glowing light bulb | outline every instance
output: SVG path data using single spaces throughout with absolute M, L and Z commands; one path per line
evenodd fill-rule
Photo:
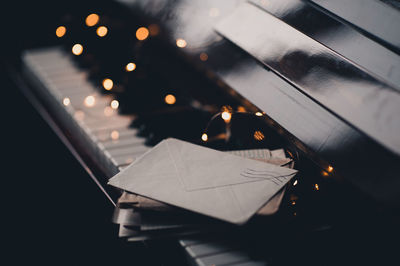
M 95 97 L 91 95 L 90 95 L 86 97 L 84 101 L 85 106 L 89 107 L 93 107 L 95 104 Z
M 256 112 L 255 115 L 258 116 L 262 116 L 264 115 L 260 112 Z
M 134 71 L 136 68 L 136 64 L 131 62 L 127 64 L 125 68 L 126 71 L 129 72 Z
M 97 28 L 96 32 L 99 37 L 105 37 L 103 36 L 107 35 L 108 31 L 108 28 L 104 26 L 101 26 Z
M 317 184 L 314 185 L 315 190 L 319 191 L 317 190 L 319 190 L 319 185 Z
M 83 46 L 80 44 L 76 44 L 74 45 L 73 45 L 72 49 L 72 53 L 77 56 L 82 54 L 83 50 Z
M 328 166 L 327 170 L 328 172 L 332 172 L 333 171 L 333 167 L 332 166 Z
M 63 37 L 66 33 L 66 27 L 64 26 L 59 26 L 58 28 L 57 26 L 56 32 L 56 36 L 59 38 Z
M 329 176 L 329 173 L 325 171 L 323 171 L 321 172 L 322 176 L 326 177 Z
M 168 105 L 172 105 L 175 104 L 176 100 L 176 97 L 174 95 L 170 94 L 166 95 L 164 99 L 165 103 L 170 104 Z
M 110 135 L 111 139 L 114 140 L 118 140 L 119 138 L 119 132 L 117 130 L 113 130 Z
M 98 15 L 93 13 L 93 14 L 88 15 L 86 18 L 85 22 L 87 26 L 91 27 L 96 25 L 99 21 L 99 17 Z
M 231 115 L 232 116 L 230 112 L 226 111 L 225 111 L 221 113 L 221 116 L 223 120 L 227 123 L 229 123 L 231 119 Z
M 208 135 L 205 133 L 203 133 L 201 137 L 201 138 L 205 143 L 208 139 Z
M 293 186 L 296 186 L 298 184 L 298 180 L 296 180 L 293 182 Z
M 237 108 L 237 112 L 246 112 L 246 111 L 245 107 L 241 106 L 238 106 Z
M 137 29 L 136 34 L 136 38 L 141 41 L 147 39 L 149 35 L 149 30 L 145 27 L 141 27 Z
M 111 105 L 110 103 L 111 108 L 115 110 L 116 108 L 117 110 L 119 106 L 119 102 L 116 100 L 111 101 Z
M 201 61 L 207 61 L 208 59 L 208 55 L 207 54 L 203 52 L 204 53 L 199 54 L 201 55 L 199 56 Z
M 70 104 L 70 99 L 67 97 L 63 99 L 63 103 L 66 107 L 67 106 Z
M 262 141 L 265 137 L 265 136 L 261 131 L 257 130 L 258 131 L 255 131 L 253 135 L 255 140 L 260 141 Z
M 108 91 L 112 89 L 113 87 L 113 81 L 111 79 L 107 78 L 103 80 L 102 84 L 105 90 L 109 90 Z
M 178 38 L 176 41 L 176 45 L 180 48 L 183 48 L 187 46 L 187 42 L 183 39 L 182 38 Z

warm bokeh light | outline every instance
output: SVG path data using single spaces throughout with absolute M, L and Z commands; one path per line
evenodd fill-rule
M 66 33 L 66 27 L 64 26 L 59 26 L 56 30 L 56 36 L 59 38 L 63 37 Z
M 149 30 L 151 36 L 155 36 L 159 34 L 160 30 L 159 26 L 156 24 L 152 24 L 148 26 Z
M 245 107 L 241 106 L 238 106 L 237 108 L 237 112 L 246 112 L 246 111 Z
M 315 190 L 319 191 L 317 190 L 319 190 L 319 185 L 317 184 L 314 185 Z
M 332 166 L 328 166 L 327 170 L 328 172 L 332 172 L 333 171 L 333 167 Z
M 229 123 L 231 119 L 231 115 L 232 116 L 230 112 L 226 111 L 225 111 L 221 113 L 221 116 L 223 120 L 227 123 Z
M 260 141 L 264 140 L 265 136 L 264 135 L 261 131 L 257 130 L 253 133 L 255 134 L 253 135 L 255 140 Z
M 105 37 L 103 36 L 107 35 L 108 31 L 108 28 L 104 26 L 101 26 L 97 28 L 96 32 L 99 37 Z
M 70 104 L 70 99 L 67 97 L 63 99 L 63 103 L 66 107 L 67 106 Z
M 108 91 L 112 89 L 114 84 L 113 85 L 113 81 L 111 79 L 107 78 L 103 80 L 102 84 L 105 90 L 109 90 Z
M 85 106 L 88 107 L 93 107 L 95 104 L 95 97 L 91 95 L 90 95 L 86 97 L 84 101 Z
M 136 64 L 132 62 L 131 62 L 127 64 L 125 68 L 126 71 L 130 72 L 135 70 L 136 68 Z
M 176 100 L 176 97 L 174 95 L 170 94 L 166 95 L 164 99 L 165 103 L 170 104 L 168 105 L 172 105 L 175 104 Z
M 260 112 L 256 112 L 255 115 L 258 116 L 262 116 L 264 115 Z
M 91 27 L 95 25 L 99 22 L 99 17 L 98 15 L 93 13 L 93 14 L 88 15 L 86 18 L 85 22 L 87 26 Z
M 113 130 L 110 135 L 111 139 L 114 140 L 118 140 L 119 138 L 119 132 L 117 130 Z
M 180 48 L 183 48 L 187 46 L 187 42 L 183 39 L 182 38 L 178 38 L 176 41 L 176 45 Z
M 118 109 L 119 105 L 119 102 L 116 100 L 112 100 L 110 105 L 112 109 Z
M 329 173 L 325 171 L 323 171 L 321 172 L 322 176 L 326 177 L 329 176 Z
M 145 27 L 141 27 L 137 29 L 136 34 L 136 38 L 141 41 L 147 39 L 149 35 L 149 30 Z
M 201 55 L 199 56 L 201 61 L 207 61 L 208 59 L 208 55 L 207 54 L 203 52 L 204 53 L 199 54 Z
M 298 184 L 298 180 L 296 180 L 293 182 L 293 186 L 296 186 Z
M 77 56 L 82 54 L 83 50 L 83 46 L 80 44 L 76 44 L 75 45 L 74 44 L 72 48 L 72 52 L 74 55 L 78 55 Z
M 104 109 L 104 115 L 108 117 L 112 115 L 114 112 L 114 111 L 110 106 L 106 106 Z
M 203 133 L 201 137 L 201 138 L 205 143 L 208 139 L 208 135 L 205 133 Z

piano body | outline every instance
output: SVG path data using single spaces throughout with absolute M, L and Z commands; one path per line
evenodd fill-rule
M 113 2 L 83 4 L 78 8 L 68 6 L 50 21 L 53 32 L 43 34 L 48 37 L 44 46 L 24 47 L 19 59 L 8 60 L 8 69 L 15 82 L 85 168 L 113 205 L 122 192 L 106 185 L 108 179 L 164 138 L 173 137 L 221 150 L 260 148 L 284 148 L 287 156 L 292 158 L 299 173 L 289 184 L 278 213 L 261 220 L 253 221 L 230 238 L 240 239 L 240 248 L 221 245 L 222 236 L 171 237 L 170 241 L 179 244 L 191 265 L 252 265 L 305 263 L 318 264 L 323 257 L 331 259 L 326 264 L 341 262 L 342 256 L 336 258 L 334 248 L 342 252 L 349 244 L 342 237 L 358 229 L 362 236 L 374 217 L 385 217 L 381 224 L 398 222 L 397 208 L 400 202 L 400 65 L 400 9 L 397 1 L 259 0 L 211 1 L 173 0 L 120 0 Z M 228 119 L 217 115 L 221 112 L 229 113 Z M 308 240 L 314 243 L 302 246 L 302 241 Z M 325 243 L 329 248 L 325 250 L 319 243 Z

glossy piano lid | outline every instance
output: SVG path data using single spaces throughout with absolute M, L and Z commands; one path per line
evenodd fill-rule
M 399 161 L 400 147 L 399 121 L 397 104 L 400 85 L 400 56 L 350 23 L 344 23 L 329 14 L 315 4 L 298 0 L 262 0 L 244 4 L 245 0 L 227 1 L 198 1 L 188 0 L 166 1 L 152 1 L 124 0 L 119 2 L 129 6 L 136 15 L 141 15 L 150 23 L 158 22 L 169 43 L 176 47 L 176 39 L 183 38 L 187 45 L 178 49 L 196 64 L 215 76 L 233 89 L 232 93 L 239 94 L 264 111 L 273 120 L 272 125 L 288 136 L 297 147 L 311 156 L 334 166 L 335 170 L 363 190 L 376 198 L 391 202 L 395 201 L 400 202 L 400 194 L 396 188 L 400 185 L 400 179 L 395 175 L 400 169 Z M 277 32 L 278 41 L 264 38 L 273 32 L 271 25 L 258 25 L 252 27 L 266 33 L 255 39 L 254 44 L 259 50 L 238 45 L 235 35 L 229 36 L 219 35 L 216 30 L 219 23 L 244 6 L 253 6 L 258 14 L 265 14 L 262 18 L 273 22 L 277 25 L 296 33 L 294 39 Z M 251 13 L 249 17 L 236 18 L 238 25 L 252 18 Z M 269 50 L 264 51 L 261 41 L 268 41 Z M 268 57 L 258 51 L 267 52 L 276 51 Z M 202 53 L 207 54 L 207 60 L 199 59 Z M 282 51 L 284 47 L 293 48 Z M 354 103 L 357 108 L 347 103 Z

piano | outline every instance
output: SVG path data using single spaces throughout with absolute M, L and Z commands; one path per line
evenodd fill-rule
M 299 173 L 288 186 L 278 212 L 272 216 L 251 222 L 230 236 L 221 232 L 169 237 L 168 241 L 179 248 L 176 257 L 184 255 L 187 265 L 236 265 L 343 264 L 371 262 L 372 251 L 382 254 L 377 261 L 385 261 L 395 250 L 373 227 L 379 227 L 387 234 L 395 234 L 399 221 L 400 179 L 400 4 L 394 0 L 303 0 L 205 0 L 201 1 L 185 0 L 119 0 L 64 6 L 45 18 L 47 27 L 19 50 L 17 56 L 7 57 L 6 64 L 9 75 L 81 164 L 114 206 L 122 192 L 107 185 L 107 180 L 165 138 L 173 137 L 223 151 L 260 148 L 276 149 L 283 148 L 286 156 L 292 158 Z M 150 240 L 148 245 L 168 249 L 162 240 Z

